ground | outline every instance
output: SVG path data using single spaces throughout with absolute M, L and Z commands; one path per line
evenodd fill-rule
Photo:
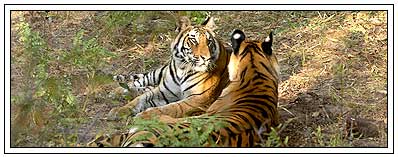
M 169 46 L 176 33 L 175 20 L 180 15 L 188 15 L 195 23 L 202 20 L 207 12 L 108 12 L 90 11 L 68 12 L 16 12 L 12 13 L 11 35 L 12 57 L 11 71 L 12 121 L 12 145 L 17 147 L 38 146 L 42 147 L 53 146 L 81 146 L 98 134 L 120 130 L 126 127 L 127 121 L 115 122 L 105 120 L 106 115 L 112 108 L 126 104 L 135 95 L 127 96 L 121 94 L 119 84 L 108 80 L 111 76 L 117 74 L 140 73 L 148 71 L 166 63 L 170 55 Z M 266 11 L 228 11 L 216 12 L 210 12 L 218 27 L 215 32 L 222 41 L 228 42 L 230 33 L 235 29 L 242 29 L 250 39 L 264 39 L 272 30 L 274 34 L 273 50 L 277 55 L 281 68 L 279 91 L 279 110 L 281 114 L 282 124 L 278 132 L 282 139 L 288 138 L 287 147 L 387 147 L 387 13 L 383 11 Z M 47 47 L 45 49 L 49 58 L 46 62 L 46 78 L 65 76 L 70 84 L 65 86 L 70 92 L 64 90 L 59 101 L 38 101 L 37 94 L 26 92 L 29 85 L 26 80 L 27 61 L 32 59 L 25 56 L 28 50 L 21 39 L 20 23 L 27 23 L 33 32 L 37 32 Z M 83 41 L 79 50 L 83 49 L 86 54 L 81 54 L 76 57 L 82 59 L 94 48 L 102 47 L 115 55 L 113 56 L 99 56 L 105 65 L 99 66 L 95 57 L 76 68 L 75 59 L 62 62 L 55 59 L 76 49 L 76 41 Z M 59 103 L 76 107 L 70 113 L 60 109 Z M 21 103 L 21 97 L 34 103 Z M 82 32 L 82 38 L 76 39 L 78 32 Z M 23 132 L 27 129 L 33 129 L 32 133 Z M 90 39 L 95 39 L 96 44 L 89 43 Z M 106 79 L 95 79 L 103 75 Z M 32 75 L 36 79 L 41 79 L 36 75 Z M 56 97 L 50 94 L 47 98 Z M 44 132 L 48 135 L 37 135 Z M 40 105 L 35 102 L 40 102 L 45 105 Z M 34 88 L 33 93 L 39 91 Z

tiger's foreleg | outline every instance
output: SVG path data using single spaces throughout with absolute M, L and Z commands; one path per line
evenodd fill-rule
M 121 74 L 113 76 L 113 80 L 119 83 L 127 84 L 129 89 L 129 90 L 140 91 L 148 91 L 152 89 L 154 87 L 159 85 L 160 81 L 162 78 L 165 71 L 165 68 L 169 65 L 167 64 L 159 68 L 149 72 L 142 74 L 137 74 L 123 75 Z
M 128 116 L 133 116 L 140 112 L 141 112 L 149 108 L 157 107 L 159 106 L 163 106 L 171 102 L 177 101 L 180 98 L 176 95 L 175 95 L 168 93 L 162 92 L 161 87 L 163 86 L 158 86 L 151 90 L 146 92 L 141 95 L 137 97 L 126 105 L 121 107 L 112 109 L 108 114 L 108 118 L 112 120 L 116 120 L 121 118 L 125 118 Z
M 153 114 L 154 115 L 167 115 L 175 118 L 179 118 L 187 116 L 198 115 L 203 114 L 213 102 L 217 99 L 220 94 L 221 90 L 217 89 L 223 87 L 223 85 L 218 86 L 212 86 L 207 88 L 203 87 L 195 87 L 198 89 L 205 89 L 205 91 L 200 90 L 196 91 L 191 91 L 188 97 L 166 104 L 168 105 L 157 106 L 159 107 L 150 108 L 138 114 L 137 113 L 137 117 L 141 117 L 147 119 L 151 118 Z M 212 81 L 209 78 L 208 81 Z M 207 83 L 203 83 L 204 86 Z
M 186 99 L 179 101 L 175 102 L 162 106 L 155 107 L 146 109 L 146 110 L 137 114 L 136 117 L 139 117 L 145 119 L 149 119 L 153 117 L 154 116 L 162 115 L 166 115 L 175 118 L 179 118 L 183 117 L 188 113 L 193 110 L 201 110 L 205 111 L 208 107 L 207 108 L 207 103 L 202 102 L 201 104 L 199 100 L 195 101 L 195 99 Z

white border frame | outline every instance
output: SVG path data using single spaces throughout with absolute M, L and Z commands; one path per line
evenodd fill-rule
M 388 10 L 388 71 L 388 84 L 390 85 L 388 89 L 388 138 L 388 148 L 147 148 L 143 149 L 137 148 L 107 148 L 103 149 L 95 148 L 10 148 L 10 136 L 3 137 L 4 125 L 1 127 L 2 140 L 5 140 L 5 153 L 392 153 L 393 151 L 393 113 L 393 93 L 394 89 L 390 87 L 393 83 L 393 74 L 392 67 L 397 75 L 397 69 L 393 67 L 393 60 L 397 59 L 397 55 L 393 56 L 393 26 L 393 14 L 397 15 L 397 11 L 393 12 L 393 5 L 230 5 L 226 5 L 5 5 L 5 12 L 1 12 L 1 17 L 5 13 L 5 28 L 2 32 L 3 38 L 5 34 L 5 42 L 0 42 L 5 49 L 5 58 L 1 54 L 1 60 L 5 60 L 4 65 L 1 65 L 1 69 L 8 69 L 0 75 L 1 78 L 6 78 L 4 85 L 2 81 L 0 88 L 10 90 L 10 73 L 6 73 L 10 68 L 10 55 L 11 51 L 10 44 L 10 10 L 337 10 Z M 2 90 L 1 97 L 5 96 L 4 100 L 5 104 L 2 110 L 6 117 L 5 124 L 5 135 L 10 135 L 10 113 L 10 93 Z M 0 116 L 3 123 L 3 116 Z M 394 112 L 397 113 L 396 107 Z

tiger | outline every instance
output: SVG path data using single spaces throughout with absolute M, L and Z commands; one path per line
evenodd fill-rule
M 217 38 L 214 32 L 216 28 L 213 17 L 208 17 L 201 25 L 195 26 L 191 25 L 190 21 L 186 16 L 179 19 L 179 33 L 171 45 L 172 56 L 169 63 L 153 71 L 144 74 L 140 74 L 131 76 L 132 80 L 128 85 L 131 88 L 155 86 L 134 99 L 126 105 L 121 107 L 112 109 L 108 114 L 108 119 L 120 119 L 127 116 L 133 116 L 141 112 L 146 112 L 146 109 L 151 108 L 151 113 L 166 114 L 173 117 L 183 117 L 186 113 L 192 109 L 196 109 L 205 110 L 220 95 L 222 90 L 229 83 L 227 67 L 229 60 L 229 54 L 233 51 L 231 47 Z
M 279 122 L 279 113 L 277 109 L 278 99 L 279 65 L 276 56 L 272 51 L 272 44 L 273 38 L 272 31 L 264 41 L 260 40 L 252 40 L 246 39 L 245 35 L 241 30 L 237 29 L 231 34 L 231 39 L 233 51 L 230 56 L 230 60 L 228 67 L 230 84 L 224 89 L 219 97 L 206 111 L 203 115 L 188 117 L 195 119 L 205 119 L 211 116 L 216 117 L 216 121 L 222 121 L 225 125 L 210 134 L 210 139 L 215 142 L 216 146 L 225 147 L 253 147 L 265 142 L 261 135 L 270 132 L 272 127 L 278 126 Z M 156 146 L 157 141 L 157 137 L 163 134 L 162 130 L 155 128 L 151 130 L 143 130 L 137 131 L 137 127 L 133 127 L 129 132 L 99 138 L 89 143 L 89 146 L 104 147 L 102 146 L 121 147 L 149 147 Z M 165 123 L 170 127 L 189 127 L 190 123 L 185 120 L 188 118 L 174 118 L 167 115 L 160 115 L 159 120 Z M 137 141 L 133 140 L 144 135 L 149 135 L 147 139 Z M 208 146 L 207 142 L 202 146 Z

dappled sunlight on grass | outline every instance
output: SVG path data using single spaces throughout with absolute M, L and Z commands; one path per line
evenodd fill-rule
M 12 112 L 14 128 L 13 145 L 18 147 L 35 146 L 81 146 L 97 134 L 125 129 L 131 121 L 110 122 L 103 119 L 111 108 L 123 105 L 133 98 L 122 93 L 118 84 L 111 81 L 111 75 L 118 74 L 141 73 L 154 69 L 166 63 L 170 56 L 170 44 L 177 33 L 175 31 L 176 18 L 180 15 L 188 15 L 196 23 L 200 23 L 208 13 L 203 11 L 191 12 L 177 12 L 173 11 L 157 12 L 100 12 L 96 11 L 72 12 L 48 12 L 41 11 L 37 12 L 12 12 L 12 37 L 11 94 L 13 107 Z M 217 27 L 216 35 L 224 41 L 229 42 L 231 32 L 235 29 L 242 29 L 250 39 L 264 39 L 270 31 L 274 32 L 273 50 L 277 55 L 281 69 L 281 80 L 279 88 L 283 130 L 278 131 L 283 138 L 289 137 L 287 145 L 292 147 L 329 146 L 386 146 L 387 86 L 387 12 L 378 11 L 222 11 L 213 11 L 209 14 L 214 16 Z M 53 104 L 44 101 L 41 105 L 33 104 L 23 106 L 20 95 L 27 95 L 26 70 L 27 65 L 23 42 L 16 26 L 24 22 L 30 25 L 32 32 L 36 32 L 47 47 L 48 69 L 42 70 L 47 76 L 62 79 L 55 86 L 68 91 L 59 97 L 60 102 L 73 103 L 75 108 L 69 108 L 78 116 L 42 114 L 55 110 Z M 362 123 L 355 123 L 357 127 L 373 128 L 374 123 L 379 134 L 355 137 L 347 133 L 347 116 L 367 120 Z M 101 50 L 104 54 L 108 51 L 116 56 L 96 56 L 91 50 Z M 33 129 L 35 136 L 22 131 L 28 128 Z M 30 122 L 37 121 L 37 127 L 29 126 Z M 82 44 L 74 45 L 73 39 L 78 39 Z M 63 117 L 66 124 L 56 123 Z M 70 60 L 61 62 L 69 54 Z M 23 113 L 27 116 L 14 119 Z M 80 62 L 86 57 L 88 62 Z M 102 66 L 95 62 L 101 60 Z M 77 52 L 73 55 L 74 48 Z M 360 126 L 364 124 L 372 126 Z

